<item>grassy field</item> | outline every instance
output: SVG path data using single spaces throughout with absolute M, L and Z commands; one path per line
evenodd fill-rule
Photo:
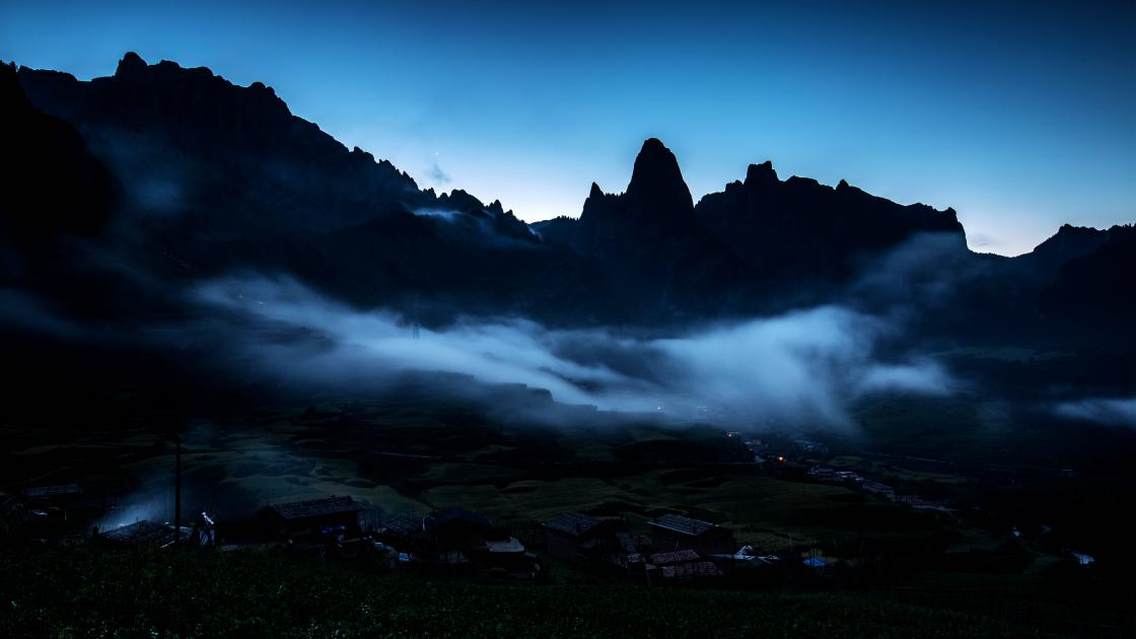
M 767 475 L 752 464 L 737 462 L 737 445 L 712 428 L 677 430 L 642 425 L 615 432 L 578 429 L 511 429 L 491 426 L 458 416 L 422 414 L 396 405 L 350 412 L 271 413 L 243 423 L 189 426 L 183 435 L 184 503 L 191 513 L 201 508 L 224 517 L 241 517 L 268 503 L 347 494 L 386 512 L 427 512 L 435 508 L 457 506 L 485 513 L 507 524 L 532 524 L 569 510 L 625 516 L 634 527 L 664 511 L 683 512 L 733 528 L 740 541 L 775 551 L 791 544 L 847 544 L 866 537 L 885 538 L 928 534 L 942 523 L 841 487 L 782 480 Z M 5 433 L 5 439 L 16 444 L 5 454 L 4 484 L 91 482 L 103 477 L 122 487 L 123 513 L 111 525 L 136 518 L 168 519 L 172 514 L 173 447 L 166 438 L 136 431 L 114 433 L 93 430 L 63 434 L 56 443 L 37 440 L 34 433 Z
M 327 565 L 289 556 L 248 553 L 101 551 L 88 548 L 15 550 L 0 550 L 0 637 L 497 637 L 870 637 L 889 638 L 1124 636 L 1119 620 L 1071 607 L 1049 606 L 1004 592 L 969 595 L 962 589 L 947 597 L 917 593 L 750 592 L 578 584 L 489 584 L 376 574 L 366 566 Z

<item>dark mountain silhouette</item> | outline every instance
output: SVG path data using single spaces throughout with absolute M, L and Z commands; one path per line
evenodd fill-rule
M 669 316 L 712 309 L 723 311 L 729 308 L 729 296 L 746 284 L 745 266 L 728 247 L 713 237 L 695 221 L 692 199 L 673 153 L 654 138 L 645 141 L 635 161 L 633 173 L 625 194 L 607 194 L 593 183 L 578 221 L 561 220 L 547 225 L 537 225 L 538 231 L 551 243 L 561 242 L 595 264 L 614 281 L 616 290 L 640 292 L 640 301 L 650 313 L 664 313 Z
M 893 203 L 841 182 L 834 188 L 800 176 L 781 181 L 769 162 L 749 166 L 745 177 L 695 203 L 673 153 L 657 138 L 644 142 L 625 192 L 608 194 L 593 183 L 578 219 L 560 218 L 528 226 L 496 201 L 487 205 L 467 192 L 421 190 L 409 175 L 357 148 L 350 150 L 291 111 L 272 89 L 260 83 L 239 87 L 203 68 L 187 69 L 167 60 L 151 65 L 129 52 L 112 76 L 82 82 L 65 73 L 19 68 L 4 67 L 4 124 L 15 136 L 4 152 L 16 170 L 5 172 L 6 223 L 11 227 L 88 234 L 100 254 L 117 256 L 119 272 L 104 278 L 118 283 L 124 271 L 160 295 L 118 294 L 123 301 L 170 297 L 179 286 L 242 269 L 291 275 L 332 296 L 362 307 L 413 307 L 441 322 L 459 313 L 521 314 L 552 323 L 667 323 L 738 316 L 851 297 L 851 303 L 895 303 L 865 272 L 888 273 L 935 295 L 912 296 L 935 308 L 926 330 L 977 332 L 998 325 L 997 335 L 1047 331 L 1046 318 L 1071 316 L 1067 310 L 1092 289 L 1077 284 L 1125 261 L 1130 250 L 1119 232 L 1065 227 L 1031 254 L 1013 259 L 971 254 L 954 210 Z M 30 192 L 44 194 L 42 212 L 14 206 Z M 98 274 L 101 265 L 84 264 L 71 270 Z M 1102 283 L 1097 296 L 1114 290 Z
M 83 249 L 83 240 L 103 234 L 121 200 L 121 187 L 106 166 L 92 154 L 80 133 L 66 121 L 40 112 L 29 102 L 18 81 L 15 67 L 0 63 L 0 136 L 4 141 L 0 149 L 0 296 L 11 291 L 24 291 L 45 296 L 70 314 L 91 315 L 120 314 L 107 308 L 116 288 L 95 270 L 83 267 L 89 257 Z M 9 312 L 18 311 L 13 304 Z
M 119 176 L 126 187 L 115 251 L 128 253 L 136 268 L 162 276 L 191 280 L 221 274 L 237 268 L 288 272 L 334 294 L 365 304 L 398 303 L 408 291 L 439 297 L 446 302 L 482 307 L 470 292 L 511 291 L 522 285 L 502 280 L 501 273 L 519 275 L 530 282 L 548 270 L 564 271 L 561 251 L 532 251 L 541 244 L 529 227 L 496 202 L 487 205 L 461 189 L 438 196 L 431 190 L 420 190 L 407 174 L 357 148 L 349 150 L 313 124 L 291 114 L 284 102 L 260 82 L 241 88 L 203 68 L 185 69 L 167 60 L 151 66 L 129 52 L 111 77 L 82 82 L 65 73 L 20 68 L 18 79 L 37 108 L 80 129 L 92 148 Z M 517 302 L 518 311 L 540 295 L 534 282 L 514 300 L 487 295 L 502 311 Z M 497 263 L 502 253 L 527 266 L 517 274 Z M 447 294 L 464 286 L 465 294 L 449 300 Z
M 964 232 L 953 210 L 938 211 L 921 204 L 905 206 L 869 194 L 842 181 L 834 189 L 812 180 L 795 176 L 780 182 L 771 162 L 749 166 L 745 180 L 729 183 L 724 191 L 707 195 L 699 201 L 695 211 L 700 221 L 763 276 L 777 280 L 818 279 L 824 281 L 843 280 L 858 270 L 864 257 L 887 250 L 920 233 L 942 233 L 956 236 L 959 253 L 966 251 Z
M 68 74 L 20 69 L 20 80 L 34 106 L 78 126 L 92 147 L 120 174 L 130 178 L 127 184 L 132 206 L 145 213 L 171 215 L 184 212 L 207 225 L 212 233 L 240 234 L 259 229 L 328 230 L 365 220 L 396 204 L 420 205 L 430 203 L 408 175 L 358 149 L 348 150 L 313 124 L 294 116 L 270 88 L 258 83 L 238 88 L 204 68 L 184 69 L 169 61 L 147 66 L 135 53 L 126 54 L 113 76 L 82 83 Z
M 65 121 L 42 113 L 31 105 L 20 86 L 14 66 L 0 65 L 0 136 L 4 141 L 0 155 L 0 223 L 9 235 L 27 241 L 49 237 L 62 233 L 92 234 L 101 229 L 108 219 L 117 197 L 117 187 L 109 171 L 91 154 L 79 133 Z
M 941 212 L 920 204 L 904 206 L 868 194 L 843 182 L 834 189 L 803 177 L 779 181 L 770 162 L 750 165 L 745 181 L 729 183 L 723 192 L 708 194 L 695 206 L 672 153 L 657 139 L 645 141 L 626 192 L 621 195 L 604 194 L 594 183 L 578 222 L 564 217 L 534 225 L 549 242 L 566 246 L 592 258 L 615 260 L 705 293 L 725 288 L 750 296 L 786 295 L 805 282 L 815 287 L 844 283 L 863 267 L 863 261 L 922 233 L 955 234 L 958 254 L 967 253 L 963 231 L 953 210 Z
M 1131 333 L 1136 323 L 1136 225 L 1117 225 L 1105 231 L 1064 226 L 1058 234 L 1039 247 L 1035 252 L 1064 235 L 1068 238 L 1059 245 L 1071 249 L 1069 259 L 1061 263 L 1053 280 L 1047 284 L 1041 294 L 1040 306 L 1045 315 L 1065 321 L 1074 326 L 1107 326 Z

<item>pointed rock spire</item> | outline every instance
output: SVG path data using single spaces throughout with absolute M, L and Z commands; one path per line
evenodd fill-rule
M 771 161 L 768 160 L 760 164 L 749 164 L 745 180 L 745 185 L 750 186 L 761 186 L 776 183 L 778 178 Z
M 135 52 L 129 50 L 118 63 L 115 73 L 115 77 L 125 77 L 146 69 L 147 63 Z
M 628 196 L 653 207 L 659 207 L 692 209 L 693 203 L 689 190 L 683 178 L 675 155 L 657 138 L 649 138 L 644 143 L 635 161 L 632 177 L 626 192 Z

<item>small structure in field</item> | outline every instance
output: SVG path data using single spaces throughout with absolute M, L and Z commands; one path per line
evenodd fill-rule
M 469 564 L 475 551 L 484 548 L 486 540 L 492 537 L 493 523 L 484 515 L 459 508 L 448 508 L 433 513 L 423 518 L 422 523 L 423 538 L 434 559 L 437 564 L 455 566 Z
M 299 539 L 341 535 L 347 537 L 357 536 L 359 532 L 359 513 L 365 508 L 350 497 L 332 497 L 271 505 L 262 512 L 271 535 L 280 539 Z
M 732 553 L 737 547 L 732 531 L 712 523 L 677 515 L 667 514 L 648 522 L 651 532 L 651 539 L 655 550 L 663 552 L 677 550 L 690 549 L 704 555 Z
M 646 573 L 648 581 L 655 579 L 661 579 L 671 581 L 682 581 L 718 577 L 722 576 L 722 572 L 714 563 L 705 560 L 694 550 L 685 549 L 676 551 L 652 554 L 647 558 Z
M 700 555 L 695 551 L 688 549 L 684 549 L 676 551 L 660 553 L 656 553 L 649 556 L 648 562 L 656 566 L 671 565 L 681 563 L 696 562 L 701 560 Z
M 617 535 L 619 524 L 618 520 L 598 518 L 575 512 L 565 512 L 542 524 L 545 535 L 545 547 L 549 555 L 567 561 L 573 561 L 598 558 L 607 552 L 617 550 L 619 546 Z M 636 552 L 633 547 L 629 552 Z
M 82 494 L 82 489 L 77 483 L 70 483 L 68 484 L 50 485 L 25 488 L 22 492 L 26 499 L 36 501 L 48 501 L 71 498 L 75 498 Z
M 538 576 L 541 570 L 540 565 L 535 556 L 527 551 L 523 543 L 514 537 L 491 535 L 499 537 L 494 539 L 487 539 L 482 547 L 476 550 L 475 558 L 482 570 L 491 576 L 534 579 Z

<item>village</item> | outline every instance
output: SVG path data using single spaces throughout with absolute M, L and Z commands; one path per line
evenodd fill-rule
M 554 566 L 603 579 L 651 585 L 680 584 L 754 586 L 788 583 L 819 583 L 869 568 L 879 555 L 792 541 L 768 549 L 737 541 L 734 529 L 682 511 L 660 512 L 648 518 L 609 513 L 564 511 L 526 525 L 510 527 L 484 514 L 459 507 L 440 508 L 427 513 L 386 510 L 344 494 L 266 504 L 243 517 L 216 518 L 205 511 L 183 509 L 179 491 L 172 518 L 142 518 L 100 527 L 107 514 L 124 510 L 118 499 L 76 483 L 26 487 L 16 494 L 0 494 L 0 534 L 37 544 L 159 548 L 192 547 L 221 553 L 242 550 L 278 552 L 367 566 L 375 571 L 417 573 L 476 579 L 545 582 Z M 877 501 L 955 522 L 961 515 L 950 502 L 901 491 L 863 473 L 809 462 L 827 452 L 821 443 L 803 439 L 775 445 L 755 439 L 746 439 L 743 446 L 753 455 L 752 463 L 768 474 L 800 482 L 840 485 Z M 1075 565 L 1086 567 L 1096 563 L 1093 555 L 1064 547 L 1058 552 Z M 1020 545 L 1050 533 L 1047 529 L 1025 533 L 1015 526 L 1008 537 Z M 745 439 L 741 433 L 724 432 L 725 439 Z
M 269 505 L 243 521 L 216 521 L 205 511 L 183 518 L 178 523 L 141 520 L 108 529 L 81 529 L 79 522 L 88 521 L 104 504 L 84 497 L 77 484 L 28 489 L 20 498 L 5 495 L 0 501 L 0 511 L 7 535 L 19 535 L 42 544 L 171 549 L 180 546 L 227 552 L 240 550 L 277 551 L 331 561 L 366 561 L 377 570 L 419 572 L 459 577 L 543 581 L 548 561 L 557 561 L 602 574 L 650 584 L 714 580 L 740 570 L 774 570 L 790 558 L 786 555 L 760 554 L 750 546 L 739 547 L 728 527 L 669 513 L 647 522 L 646 531 L 634 531 L 620 517 L 598 517 L 568 511 L 540 524 L 536 535 L 523 541 L 482 514 L 458 508 L 443 509 L 424 516 L 408 513 L 384 514 L 346 495 Z M 806 558 L 801 565 L 820 567 Z

